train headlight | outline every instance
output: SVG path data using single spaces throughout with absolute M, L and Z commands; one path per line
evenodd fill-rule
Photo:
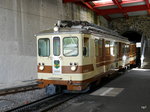
M 40 65 L 39 68 L 40 70 L 44 70 L 44 66 L 42 65 Z
M 124 55 L 122 58 L 124 62 L 127 58 L 125 55 Z
M 71 66 L 71 70 L 74 71 L 77 69 L 77 66 Z
M 55 26 L 54 29 L 55 32 L 58 32 L 59 28 L 60 27 Z

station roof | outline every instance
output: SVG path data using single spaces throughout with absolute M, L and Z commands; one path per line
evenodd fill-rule
M 150 15 L 150 0 L 63 0 L 64 3 L 72 2 L 74 3 L 81 4 L 79 5 L 85 6 L 89 8 L 95 12 L 98 14 L 96 15 L 100 15 L 104 17 L 108 20 L 112 20 L 113 19 L 122 17 L 127 18 L 129 18 L 131 16 Z

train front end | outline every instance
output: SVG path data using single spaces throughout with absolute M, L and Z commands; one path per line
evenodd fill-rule
M 57 88 L 61 89 L 63 88 L 70 91 L 80 91 L 85 89 L 85 85 L 82 84 L 83 79 L 82 76 L 82 48 L 82 38 L 81 40 L 82 34 L 78 33 L 64 33 L 60 32 L 56 31 L 58 32 L 48 33 L 42 33 L 39 35 L 37 35 L 37 61 L 38 71 L 38 75 L 39 83 L 40 81 L 39 87 L 44 88 L 46 87 L 47 89 L 49 88 L 54 91 L 56 91 Z

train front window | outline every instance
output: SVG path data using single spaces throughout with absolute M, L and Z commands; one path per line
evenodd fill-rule
M 44 39 L 39 39 L 38 42 L 38 52 L 39 56 L 46 57 L 48 57 L 50 54 L 50 40 L 47 38 L 42 38 Z
M 65 37 L 63 40 L 63 52 L 64 56 L 77 56 L 78 54 L 78 38 L 76 37 Z
M 53 40 L 53 52 L 54 56 L 59 56 L 60 54 L 60 38 L 58 37 L 54 37 Z

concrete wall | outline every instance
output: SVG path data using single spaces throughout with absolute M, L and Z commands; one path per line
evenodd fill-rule
M 70 20 L 85 20 L 91 22 L 93 22 L 107 26 L 107 22 L 103 17 L 101 20 L 91 11 L 89 9 L 83 8 L 74 4 L 66 3 L 68 4 L 64 4 L 63 5 L 62 0 L 0 0 L 0 84 L 3 83 L 10 83 L 16 81 L 29 80 L 38 78 L 37 77 L 36 55 L 36 39 L 32 36 L 36 33 L 42 30 L 48 29 L 48 28 L 52 27 L 57 20 L 65 19 Z

